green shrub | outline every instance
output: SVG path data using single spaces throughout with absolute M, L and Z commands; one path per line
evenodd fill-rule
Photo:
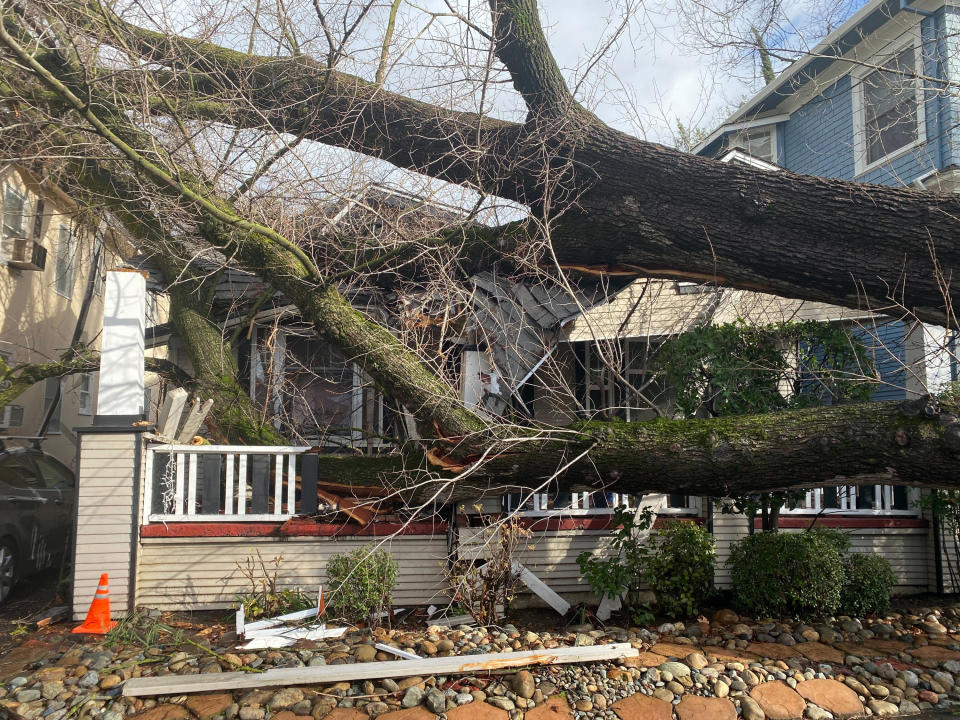
M 842 590 L 841 605 L 842 611 L 850 615 L 859 616 L 884 610 L 889 607 L 891 589 L 896 585 L 897 579 L 889 562 L 882 556 L 870 554 L 852 553 L 844 561 L 846 576 Z
M 715 552 L 713 536 L 702 527 L 694 523 L 673 520 L 652 535 L 651 550 L 644 564 L 643 575 L 656 595 L 659 607 L 665 614 L 680 616 L 695 616 L 709 594 L 714 574 Z
M 384 550 L 376 550 L 372 547 L 363 547 L 349 554 L 334 555 L 328 561 L 326 570 L 329 586 L 328 607 L 333 614 L 354 622 L 367 621 L 377 625 L 380 621 L 380 614 L 392 604 L 392 592 L 396 583 L 397 565 L 391 554 Z
M 843 546 L 847 541 L 843 535 L 835 532 L 814 531 L 799 533 L 760 533 L 747 536 L 733 545 L 728 561 L 736 603 L 744 611 L 755 616 L 818 616 L 834 614 L 839 608 L 845 576 Z

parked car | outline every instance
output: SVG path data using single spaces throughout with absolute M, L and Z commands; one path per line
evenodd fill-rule
M 13 449 L 0 449 L 0 603 L 5 602 L 17 581 L 45 568 L 53 567 L 62 559 L 73 533 L 73 509 L 75 504 L 76 486 L 74 473 L 57 460 L 35 448 L 17 448 Z

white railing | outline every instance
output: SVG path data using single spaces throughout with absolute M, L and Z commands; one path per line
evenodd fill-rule
M 780 514 L 810 514 L 823 512 L 825 514 L 851 514 L 918 515 L 919 511 L 914 507 L 915 493 L 911 490 L 907 490 L 907 508 L 895 508 L 894 493 L 894 485 L 878 484 L 869 487 L 873 487 L 873 500 L 870 507 L 859 508 L 858 494 L 862 494 L 857 486 L 836 486 L 836 507 L 824 507 L 824 488 L 807 489 L 804 501 L 794 509 L 783 508 Z
M 309 447 L 267 446 L 208 446 L 153 444 L 146 447 L 144 492 L 142 514 L 144 525 L 152 522 L 219 521 L 272 521 L 288 519 L 298 513 L 298 459 Z
M 615 508 L 635 509 L 635 499 L 633 495 L 612 493 L 607 497 L 600 497 L 606 494 L 599 492 L 579 492 L 570 494 L 570 505 L 561 508 L 551 507 L 551 495 L 546 493 L 536 493 L 531 496 L 530 507 L 519 510 L 519 515 L 523 517 L 587 516 L 612 514 Z M 641 503 L 645 505 L 659 504 L 658 515 L 675 514 L 699 514 L 699 498 L 685 495 L 686 507 L 668 507 L 666 501 L 654 504 L 654 495 L 646 495 Z M 521 498 L 527 499 L 527 495 L 522 493 Z M 508 510 L 517 509 L 508 506 Z

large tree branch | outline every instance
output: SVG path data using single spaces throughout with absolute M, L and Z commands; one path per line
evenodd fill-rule
M 960 197 L 739 167 L 685 154 L 635 138 L 578 115 L 575 121 L 551 123 L 549 132 L 426 104 L 386 91 L 359 78 L 325 68 L 309 58 L 267 58 L 125 25 L 124 36 L 142 57 L 180 70 L 168 74 L 167 90 L 188 102 L 179 109 L 200 108 L 215 91 L 220 120 L 241 127 L 264 127 L 355 150 L 447 181 L 477 186 L 504 197 L 537 206 L 544 200 L 550 165 L 562 165 L 561 181 L 575 206 L 556 220 L 551 237 L 557 260 L 564 266 L 697 280 L 842 305 L 900 312 L 899 304 L 925 321 L 948 324 L 957 292 L 937 271 L 960 265 L 960 244 L 954 242 Z M 517 81 L 528 77 L 521 60 L 546 49 L 539 41 L 514 39 L 515 23 L 502 27 L 507 36 L 499 46 Z M 540 89 L 519 84 L 532 99 Z
M 464 466 L 451 465 L 432 482 L 404 482 L 395 488 L 417 500 L 439 493 L 438 483 L 447 483 L 440 496 L 445 501 L 461 501 L 491 493 L 585 489 L 627 493 L 672 492 L 712 496 L 811 487 L 825 484 L 902 483 L 916 486 L 957 487 L 960 482 L 960 427 L 955 406 L 940 408 L 930 397 L 907 402 L 873 402 L 725 418 L 582 423 L 567 429 L 544 428 L 540 434 L 517 439 L 514 448 Z M 424 467 L 415 455 L 371 459 L 358 458 L 326 462 L 324 472 L 345 485 L 389 487 L 399 472 Z
M 46 64 L 22 47 L 4 26 L 0 24 L 0 42 L 48 88 L 89 125 L 90 129 L 117 149 L 133 167 L 150 179 L 161 193 L 187 203 L 195 214 L 206 241 L 236 258 L 247 269 L 262 276 L 293 301 L 319 334 L 340 348 L 401 404 L 410 409 L 427 430 L 455 438 L 485 431 L 486 424 L 465 408 L 443 383 L 387 329 L 368 320 L 331 283 L 322 283 L 311 260 L 277 231 L 242 218 L 230 203 L 216 196 L 204 183 L 179 165 L 171 172 L 152 159 L 151 140 L 106 98 L 86 86 L 82 91 L 95 102 L 85 102 L 51 68 L 60 69 L 64 76 L 75 79 L 82 75 L 71 71 L 64 58 L 46 56 Z

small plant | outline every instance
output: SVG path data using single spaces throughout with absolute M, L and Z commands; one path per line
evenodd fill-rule
M 643 576 L 655 593 L 662 611 L 673 616 L 695 616 L 709 594 L 714 575 L 715 549 L 713 537 L 706 529 L 693 522 L 672 520 L 654 534 L 651 540 L 652 549 L 643 568 Z
M 844 562 L 846 577 L 842 591 L 841 608 L 848 615 L 859 616 L 884 610 L 889 607 L 891 590 L 896 584 L 897 578 L 889 562 L 882 556 L 870 554 L 852 553 L 846 557 Z
M 453 602 L 461 604 L 481 626 L 496 622 L 500 611 L 506 611 L 512 603 L 521 584 L 515 565 L 521 545 L 533 535 L 514 518 L 501 521 L 494 521 L 482 515 L 485 525 L 471 543 L 481 550 L 485 562 L 481 563 L 474 557 L 464 557 L 455 561 L 444 572 L 448 588 L 447 593 Z
M 327 604 L 329 612 L 354 622 L 367 622 L 373 626 L 381 624 L 383 614 L 392 604 L 392 593 L 396 583 L 398 567 L 391 553 L 368 546 L 359 548 L 351 553 L 331 556 L 327 563 L 326 573 L 330 587 L 330 594 Z
M 313 602 L 299 589 L 288 588 L 280 589 L 278 580 L 280 567 L 282 563 L 282 556 L 274 557 L 270 562 L 273 566 L 269 570 L 258 549 L 255 557 L 249 556 L 244 564 L 237 563 L 239 570 L 250 584 L 250 592 L 237 596 L 237 601 L 243 606 L 245 616 L 249 621 L 261 617 L 269 617 L 311 607 Z
M 802 617 L 832 615 L 839 609 L 844 581 L 844 553 L 848 542 L 843 534 L 816 530 L 802 533 L 760 533 L 747 536 L 733 545 L 727 562 L 731 570 L 732 585 L 737 605 L 750 614 L 761 617 L 797 616 Z
M 596 595 L 614 598 L 626 593 L 626 611 L 644 619 L 649 612 L 649 607 L 639 602 L 640 586 L 644 565 L 649 553 L 648 546 L 637 536 L 651 528 L 655 516 L 649 508 L 644 509 L 637 517 L 632 510 L 617 506 L 614 511 L 612 524 L 615 529 L 608 543 L 609 555 L 605 557 L 583 552 L 576 558 L 582 574 Z

